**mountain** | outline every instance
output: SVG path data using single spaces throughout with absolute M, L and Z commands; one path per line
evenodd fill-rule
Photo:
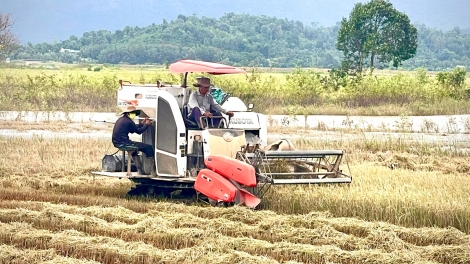
M 68 39 L 72 35 L 79 37 L 85 32 L 103 30 L 115 31 L 121 30 L 127 26 L 134 27 L 143 27 L 153 24 L 160 24 L 165 20 L 174 20 L 179 15 L 213 18 L 217 19 L 229 12 L 254 15 L 264 15 L 302 22 L 306 25 L 332 26 L 339 22 L 343 17 L 348 17 L 355 3 L 368 1 L 350 0 L 319 0 L 315 1 L 307 0 L 259 0 L 255 1 L 249 0 L 224 1 L 208 0 L 204 1 L 186 0 L 141 0 L 137 1 L 113 0 L 14 0 L 1 0 L 0 13 L 10 13 L 15 21 L 12 32 L 17 35 L 23 44 L 28 43 L 55 42 Z M 470 26 L 470 17 L 467 13 L 470 8 L 470 0 L 391 0 L 396 9 L 407 14 L 412 22 L 443 30 L 449 30 L 459 26 L 465 32 Z
M 184 58 L 219 62 L 236 66 L 263 67 L 305 67 L 338 68 L 342 59 L 342 53 L 335 48 L 340 24 L 328 27 L 305 25 L 301 22 L 262 15 L 258 16 L 243 14 L 227 13 L 219 19 L 204 17 L 178 15 L 177 19 L 142 27 L 133 27 L 127 26 L 122 30 L 111 31 L 103 30 L 84 32 L 82 37 L 71 36 L 67 40 L 50 43 L 27 44 L 22 46 L 9 57 L 14 60 L 31 59 L 45 61 L 58 61 L 70 63 L 89 62 L 108 64 L 164 64 Z M 464 34 L 463 30 L 455 29 L 445 32 L 418 24 L 418 49 L 415 57 L 404 62 L 402 66 L 407 69 L 422 67 L 433 70 L 451 69 L 458 65 L 470 68 L 470 34 Z M 375 63 L 376 68 L 388 67 L 391 65 Z

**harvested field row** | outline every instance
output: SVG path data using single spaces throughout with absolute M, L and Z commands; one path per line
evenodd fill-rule
M 129 231 L 159 236 L 167 232 L 177 236 L 187 233 L 191 233 L 198 237 L 208 233 L 198 235 L 190 230 L 180 231 L 186 229 L 194 229 L 208 231 L 216 230 L 223 235 L 235 237 L 242 236 L 248 236 L 274 243 L 284 241 L 295 243 L 306 243 L 310 244 L 323 238 L 322 232 L 318 230 L 328 226 L 330 230 L 352 236 L 350 245 L 355 244 L 357 238 L 366 238 L 371 235 L 370 231 L 387 226 L 383 223 L 377 223 L 367 222 L 352 218 L 333 218 L 329 213 L 313 213 L 302 215 L 279 215 L 271 211 L 254 211 L 239 207 L 225 209 L 197 206 L 192 206 L 163 202 L 156 203 L 146 214 L 138 213 L 119 207 L 102 207 L 96 206 L 82 207 L 36 202 L 3 201 L 0 211 L 0 221 L 5 222 L 27 222 L 38 228 L 47 228 L 52 230 L 71 229 L 100 233 L 100 235 L 112 236 L 111 233 L 120 233 Z M 411 244 L 420 246 L 462 244 L 469 243 L 467 235 L 453 228 L 447 229 L 423 228 L 422 229 L 394 227 L 387 227 L 398 234 L 400 238 Z M 334 239 L 328 243 L 335 242 Z
M 132 186 L 131 181 L 92 176 L 90 171 L 99 170 L 102 154 L 111 148 L 106 140 L 60 139 L 34 138 L 30 139 L 0 138 L 0 163 L 0 263 L 409 263 L 470 263 L 470 178 L 465 172 L 424 168 L 416 169 L 401 167 L 393 169 L 381 163 L 388 158 L 412 155 L 408 153 L 372 153 L 357 146 L 351 150 L 350 166 L 354 179 L 350 186 L 274 186 L 263 199 L 262 205 L 257 211 L 242 207 L 218 208 L 192 201 L 172 201 L 161 198 L 126 199 L 126 193 Z M 464 157 L 444 156 L 448 164 L 456 163 L 467 165 Z M 419 165 L 427 158 L 411 159 Z M 428 156 L 437 161 L 432 164 L 438 164 L 436 156 Z
M 0 245 L 0 263 L 18 264 L 21 263 L 35 263 L 52 264 L 61 263 L 90 264 L 99 264 L 100 262 L 96 261 L 80 259 L 75 258 L 71 257 L 64 257 L 61 255 L 56 253 L 54 249 L 48 249 L 44 250 L 40 249 L 22 249 L 18 247 L 2 244 L 4 245 Z
M 374 223 L 351 218 L 334 218 L 324 213 L 313 213 L 305 215 L 281 215 L 268 211 L 253 211 L 242 207 L 222 208 L 191 206 L 173 203 L 161 202 L 149 205 L 152 209 L 145 215 L 116 208 L 116 219 L 127 213 L 139 221 L 133 224 L 116 221 L 111 222 L 89 215 L 103 215 L 102 210 L 109 216 L 111 208 L 83 207 L 32 202 L 18 202 L 17 209 L 0 209 L 0 235 L 1 243 L 23 250 L 34 249 L 54 249 L 55 253 L 64 257 L 93 260 L 108 263 L 139 263 L 143 261 L 178 262 L 193 262 L 208 263 L 214 261 L 247 261 L 251 263 L 282 262 L 288 260 L 310 263 L 323 263 L 330 261 L 341 263 L 362 263 L 372 259 L 379 262 L 400 263 L 438 262 L 453 263 L 461 263 L 469 260 L 470 244 L 469 236 L 453 228 L 444 229 L 434 228 L 405 228 L 380 222 Z M 244 224 L 242 219 L 251 219 L 252 224 Z M 27 209 L 28 207 L 43 208 L 39 211 Z

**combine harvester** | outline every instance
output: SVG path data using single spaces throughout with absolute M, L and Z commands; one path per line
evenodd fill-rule
M 196 193 L 214 205 L 244 205 L 254 209 L 260 202 L 262 197 L 271 186 L 283 184 L 306 184 L 351 183 L 352 177 L 342 172 L 340 168 L 344 154 L 343 150 L 285 151 L 264 150 L 267 140 L 267 124 L 265 115 L 252 111 L 253 105 L 246 106 L 239 98 L 227 95 L 223 97 L 220 103 L 225 109 L 235 112 L 234 117 L 227 119 L 228 116 L 212 117 L 221 119 L 220 127 L 211 126 L 213 119 L 202 118 L 203 128 L 187 118 L 187 104 L 191 91 L 187 83 L 188 73 L 207 73 L 215 75 L 226 74 L 246 74 L 245 70 L 221 64 L 191 60 L 181 60 L 169 66 L 170 73 L 184 74 L 182 85 L 164 84 L 133 84 L 123 81 L 119 82 L 117 106 L 124 111 L 129 103 L 141 110 L 140 120 L 146 117 L 154 120 L 154 124 L 141 135 L 142 142 L 150 144 L 155 148 L 155 159 L 156 175 L 152 176 L 149 171 L 145 171 L 149 166 L 145 163 L 143 174 L 138 174 L 129 157 L 126 161 L 125 150 L 130 157 L 133 149 L 120 148 L 122 154 L 105 155 L 102 161 L 102 171 L 92 174 L 120 178 L 127 178 L 137 185 L 129 191 L 128 195 L 145 194 L 169 194 L 179 189 L 182 195 Z

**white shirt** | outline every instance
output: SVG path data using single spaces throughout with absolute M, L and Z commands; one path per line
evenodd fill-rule
M 188 115 L 190 115 L 192 111 L 193 108 L 198 107 L 203 115 L 204 112 L 210 112 L 212 106 L 212 110 L 226 114 L 228 112 L 218 104 L 210 93 L 209 91 L 204 95 L 202 95 L 198 90 L 192 93 L 191 92 L 188 103 L 189 108 Z

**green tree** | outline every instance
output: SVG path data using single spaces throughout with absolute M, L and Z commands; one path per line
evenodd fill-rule
M 372 68 L 376 66 L 376 60 L 380 63 L 385 64 L 392 62 L 395 68 L 402 63 L 401 62 L 411 58 L 416 54 L 417 46 L 417 29 L 411 24 L 407 15 L 396 10 L 390 2 L 386 0 L 373 0 L 365 4 L 359 3 L 355 5 L 348 19 L 344 18 L 342 19 L 336 46 L 338 50 L 342 51 L 344 56 L 343 63 L 343 67 L 361 72 L 363 68 L 368 66 Z

